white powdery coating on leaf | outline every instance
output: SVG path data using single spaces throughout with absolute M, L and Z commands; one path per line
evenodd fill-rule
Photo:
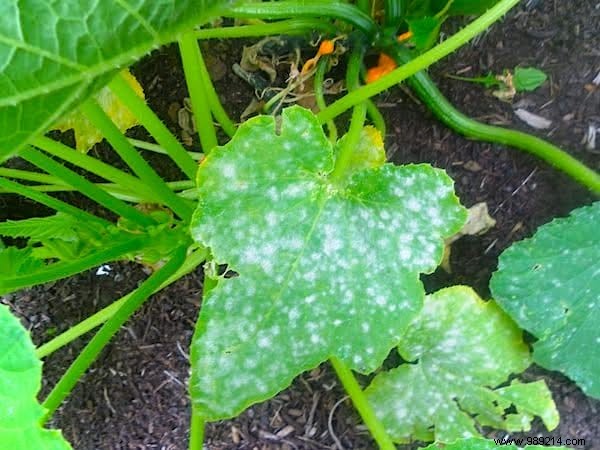
M 376 377 L 366 391 L 368 397 L 390 435 L 397 440 L 432 440 L 450 442 L 461 437 L 478 435 L 475 422 L 481 420 L 476 416 L 474 420 L 469 414 L 487 418 L 494 417 L 496 427 L 504 422 L 504 407 L 498 408 L 496 404 L 511 405 L 506 393 L 492 389 L 505 381 L 511 374 L 523 371 L 530 363 L 528 349 L 521 339 L 521 332 L 494 303 L 481 301 L 471 289 L 461 286 L 445 289 L 426 297 L 423 308 L 402 337 L 399 350 L 403 358 L 417 364 L 406 364 Z M 539 398 L 549 392 L 546 387 L 536 384 L 520 385 L 516 388 L 509 386 L 508 391 L 521 390 L 525 406 L 528 397 Z M 549 399 L 549 410 L 539 407 L 550 424 L 554 419 L 554 406 Z M 525 410 L 522 419 L 528 425 L 537 411 Z M 520 414 L 521 403 L 514 402 Z M 491 425 L 485 421 L 479 425 Z
M 296 375 L 335 355 L 355 370 L 367 373 L 377 368 L 398 340 L 403 328 L 420 309 L 423 293 L 418 273 L 433 270 L 441 257 L 444 239 L 461 227 L 465 214 L 453 193 L 452 182 L 443 172 L 426 165 L 395 167 L 391 165 L 356 173 L 345 190 L 331 184 L 326 175 L 333 169 L 332 147 L 311 113 L 300 108 L 291 108 L 284 111 L 280 136 L 275 135 L 273 118 L 261 117 L 246 122 L 227 146 L 215 150 L 202 165 L 199 174 L 200 205 L 191 228 L 196 239 L 211 248 L 216 261 L 228 264 L 240 277 L 220 281 L 203 304 L 197 337 L 192 346 L 192 398 L 210 421 L 233 416 L 252 403 L 267 398 L 287 386 Z M 396 195 L 396 187 L 403 186 L 403 196 Z M 432 226 L 432 213 L 441 223 Z

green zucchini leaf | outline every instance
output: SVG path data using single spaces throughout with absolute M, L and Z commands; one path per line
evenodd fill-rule
M 57 120 L 107 83 L 117 70 L 130 64 L 158 46 L 175 40 L 178 33 L 197 24 L 218 13 L 215 8 L 225 0 L 121 0 L 117 1 L 67 0 L 49 2 L 45 0 L 30 0 L 26 2 L 14 0 L 2 0 L 0 4 L 0 162 L 21 148 L 33 137 L 48 130 Z
M 0 249 L 0 273 L 3 280 L 13 277 L 19 276 L 42 270 L 44 266 L 44 262 L 34 256 L 30 248 L 19 249 L 14 247 L 4 247 Z M 0 288 L 0 293 L 6 293 L 1 290 Z
M 451 3 L 448 8 L 447 14 L 448 16 L 463 15 L 479 15 L 484 13 L 496 4 L 499 0 L 432 0 L 436 12 L 441 11 L 451 1 Z
M 424 17 L 408 21 L 409 29 L 413 34 L 411 39 L 415 46 L 419 50 L 424 50 L 428 49 L 434 45 L 438 37 L 442 22 L 438 19 L 434 17 Z
M 534 345 L 533 361 L 548 369 L 561 371 L 571 378 L 589 395 L 600 398 L 600 307 L 600 235 L 597 230 L 600 219 L 600 201 L 588 206 L 577 209 L 568 217 L 555 220 L 541 227 L 532 238 L 515 243 L 500 256 L 498 271 L 492 275 L 491 289 L 500 306 L 522 327 L 539 339 Z
M 425 164 L 396 167 L 391 164 L 356 171 L 343 186 L 335 183 L 329 177 L 334 165 L 332 146 L 312 113 L 297 106 L 284 110 L 279 133 L 272 116 L 259 116 L 244 123 L 228 144 L 213 151 L 201 165 L 198 173 L 199 205 L 192 221 L 192 234 L 197 241 L 210 248 L 217 263 L 227 263 L 237 277 L 222 279 L 204 300 L 191 349 L 192 377 L 190 385 L 192 400 L 202 415 L 210 421 L 235 416 L 248 406 L 268 398 L 289 385 L 294 377 L 335 355 L 353 369 L 366 374 L 376 369 L 399 340 L 401 333 L 421 307 L 424 291 L 418 274 L 433 271 L 442 258 L 443 240 L 460 229 L 467 216 L 454 194 L 452 181 L 444 172 Z
M 407 15 L 411 18 L 420 18 L 426 16 L 433 16 L 441 12 L 447 7 L 445 16 L 470 15 L 478 15 L 485 12 L 496 4 L 500 0 L 410 0 L 408 4 Z
M 0 304 L 0 347 L 2 351 L 0 355 L 0 419 L 0 443 L 2 449 L 19 450 L 67 450 L 72 448 L 57 430 L 48 430 L 41 427 L 39 423 L 44 414 L 44 410 L 36 398 L 41 386 L 42 365 L 35 355 L 35 349 L 27 332 L 6 306 Z
M 514 380 L 509 386 L 498 387 L 506 383 L 511 375 L 520 373 L 530 365 L 530 353 L 522 338 L 522 332 L 494 302 L 483 302 L 471 288 L 456 285 L 427 296 L 422 310 L 407 329 L 398 348 L 402 358 L 410 362 L 376 376 L 366 391 L 367 396 L 382 423 L 392 438 L 399 443 L 414 440 L 448 442 L 461 438 L 478 436 L 477 426 L 489 426 L 510 431 L 528 431 L 534 416 L 539 415 L 549 430 L 558 425 L 558 414 L 548 389 L 543 381 L 524 384 Z
M 81 230 L 86 225 L 76 218 L 70 215 L 62 213 L 58 213 L 52 216 L 39 217 L 15 221 L 10 220 L 0 223 L 0 236 L 16 237 L 24 237 L 30 239 L 32 243 L 37 243 L 49 239 L 61 239 L 65 241 L 72 241 L 78 239 Z
M 160 267 L 176 248 L 191 243 L 187 227 L 174 221 L 172 216 L 159 210 L 149 212 L 159 223 L 145 228 L 133 227 L 123 219 L 117 225 L 83 221 L 71 215 L 60 213 L 52 216 L 0 223 L 0 236 L 22 237 L 27 239 L 27 248 L 19 249 L 14 247 L 0 248 L 0 295 L 22 288 L 72 275 L 116 259 L 133 260 L 152 267 Z
M 469 439 L 461 439 L 449 444 L 443 444 L 435 443 L 428 446 L 423 450 L 492 450 L 499 449 L 516 450 L 521 449 L 528 450 L 558 450 L 565 449 L 568 447 L 559 447 L 540 445 L 529 445 L 521 446 L 528 440 L 519 438 L 518 437 L 517 442 L 505 443 L 497 443 L 493 440 L 476 438 L 471 438 Z
M 512 79 L 514 87 L 517 92 L 532 91 L 541 86 L 548 78 L 544 72 L 535 68 L 526 68 L 516 67 L 514 70 L 514 74 Z

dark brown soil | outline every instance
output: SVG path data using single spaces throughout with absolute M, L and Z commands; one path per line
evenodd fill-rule
M 535 133 L 560 145 L 596 169 L 600 168 L 600 156 L 584 148 L 581 139 L 590 124 L 600 125 L 600 91 L 590 84 L 600 69 L 600 8 L 595 0 L 574 0 L 569 2 L 529 0 L 476 42 L 439 64 L 431 71 L 447 96 L 466 113 L 487 122 L 504 124 Z M 116 449 L 186 449 L 190 407 L 185 390 L 189 368 L 187 353 L 201 297 L 201 273 L 194 273 L 152 298 L 107 348 L 56 415 L 53 425 L 62 428 L 76 450 Z M 483 236 L 463 238 L 453 246 L 451 275 L 440 271 L 424 279 L 429 290 L 452 284 L 467 284 L 489 297 L 488 283 L 500 253 L 513 242 L 531 234 L 538 226 L 594 200 L 585 189 L 538 160 L 519 151 L 463 139 L 435 121 L 419 103 L 398 88 L 377 99 L 388 122 L 387 148 L 395 163 L 426 162 L 445 168 L 456 181 L 457 192 L 466 206 L 485 201 L 498 225 Z M 234 420 L 208 425 L 205 443 L 207 449 L 371 449 L 375 447 L 329 367 L 325 365 L 299 377 L 292 386 L 270 401 L 252 407 Z M 73 278 L 5 297 L 2 301 L 9 304 L 32 330 L 35 342 L 41 343 L 133 289 L 146 275 L 139 267 L 115 263 L 109 276 L 96 276 L 94 270 Z M 565 377 L 533 366 L 523 377 L 528 380 L 546 379 L 561 413 L 561 426 L 550 434 L 537 421 L 533 430 L 523 436 L 541 435 L 586 440 L 577 448 L 600 449 L 600 402 L 587 397 Z M 444 75 L 463 71 L 463 75 L 474 76 L 517 66 L 535 66 L 549 73 L 551 80 L 543 88 L 515 99 L 530 111 L 553 120 L 551 132 L 536 132 L 515 118 L 510 104 L 503 104 L 480 87 L 446 79 Z M 175 47 L 159 50 L 138 65 L 135 71 L 146 90 L 149 102 L 175 133 L 181 131 L 168 112 L 173 103 L 182 101 L 187 94 Z M 234 76 L 228 68 L 241 52 L 222 43 L 211 43 L 211 68 L 222 73 L 216 84 L 230 112 L 237 116 L 249 102 L 253 91 Z M 83 346 L 83 339 L 51 355 L 44 364 L 46 393 Z

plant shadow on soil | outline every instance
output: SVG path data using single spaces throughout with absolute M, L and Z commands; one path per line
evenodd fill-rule
M 115 449 L 187 449 L 189 409 L 186 386 L 189 369 L 187 353 L 201 297 L 201 270 L 154 296 L 104 351 L 51 423 L 61 428 L 76 450 Z M 447 170 L 465 207 L 485 201 L 498 225 L 483 236 L 465 237 L 453 245 L 450 275 L 440 270 L 423 278 L 428 291 L 455 284 L 472 285 L 483 297 L 489 297 L 488 283 L 500 253 L 512 243 L 532 234 L 539 226 L 593 200 L 588 192 L 570 179 L 532 157 L 515 150 L 464 139 L 437 122 L 424 108 L 402 89 L 394 89 L 376 99 L 388 121 L 387 149 L 393 163 L 428 162 Z M 600 11 L 594 0 L 561 1 L 528 1 L 481 38 L 435 66 L 431 72 L 445 94 L 464 112 L 484 121 L 532 131 L 513 117 L 512 105 L 502 103 L 481 88 L 445 78 L 447 73 L 475 76 L 521 65 L 538 67 L 549 73 L 551 81 L 535 92 L 517 97 L 515 103 L 554 121 L 549 133 L 535 133 L 562 146 L 597 170 L 600 166 L 599 154 L 586 150 L 581 140 L 589 125 L 600 125 L 600 90 L 591 83 L 600 70 L 600 36 L 597 29 Z M 326 364 L 298 377 L 292 386 L 268 402 L 251 407 L 238 418 L 207 426 L 206 449 L 372 449 L 376 447 L 350 404 L 331 369 Z M 110 275 L 97 276 L 93 270 L 72 278 L 3 297 L 31 331 L 38 344 L 74 324 L 133 289 L 147 276 L 139 266 L 113 263 Z M 600 449 L 600 401 L 587 397 L 565 377 L 533 366 L 522 377 L 527 380 L 546 379 L 561 413 L 561 425 L 549 433 L 537 419 L 527 435 L 585 439 L 585 444 L 575 448 Z M 187 92 L 175 46 L 154 52 L 134 68 L 151 106 L 175 133 L 181 132 L 173 117 L 173 103 L 181 103 Z M 207 56 L 226 108 L 236 119 L 251 99 L 252 90 L 228 70 L 241 54 L 240 43 L 211 42 Z M 45 394 L 83 347 L 83 339 L 51 355 L 45 362 Z M 5 213 L 25 216 L 31 205 L 2 200 Z M 490 437 L 504 437 L 504 432 L 487 432 Z

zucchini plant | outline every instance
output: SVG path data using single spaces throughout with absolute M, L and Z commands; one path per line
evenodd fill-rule
M 398 166 L 385 162 L 385 122 L 370 98 L 404 80 L 444 124 L 468 137 L 506 144 L 538 156 L 596 193 L 600 192 L 600 176 L 551 143 L 520 132 L 479 123 L 459 112 L 440 92 L 424 70 L 483 31 L 517 4 L 518 0 L 383 1 L 329 2 L 283 0 L 276 2 L 189 0 L 90 2 L 32 0 L 26 3 L 6 2 L 0 7 L 0 176 L 1 192 L 24 196 L 56 211 L 54 215 L 0 223 L 0 237 L 21 239 L 22 245 L 0 246 L 0 294 L 63 278 L 115 260 L 135 261 L 152 268 L 152 274 L 135 290 L 36 349 L 7 308 L 0 308 L 0 373 L 0 399 L 7 407 L 0 416 L 0 443 L 12 449 L 48 449 L 70 448 L 60 434 L 43 428 L 108 342 L 152 294 L 204 264 L 203 302 L 191 346 L 191 414 L 190 449 L 202 449 L 204 423 L 231 417 L 286 388 L 297 375 L 329 360 L 380 449 L 413 439 L 436 443 L 431 448 L 496 448 L 478 437 L 481 425 L 525 432 L 536 415 L 551 429 L 559 423 L 555 407 L 545 382 L 523 383 L 514 378 L 534 361 L 565 372 L 596 396 L 599 367 L 569 350 L 598 339 L 593 329 L 576 333 L 586 311 L 597 317 L 598 282 L 591 283 L 583 298 L 568 304 L 560 290 L 523 307 L 522 302 L 546 287 L 545 273 L 515 248 L 491 285 L 500 303 L 484 302 L 468 287 L 457 286 L 427 296 L 419 277 L 434 270 L 441 263 L 445 240 L 459 232 L 468 218 L 445 172 L 425 164 Z M 314 78 L 317 113 L 295 106 L 280 110 L 277 95 L 268 102 L 265 113 L 237 125 L 228 117 L 208 74 L 197 40 L 279 35 L 285 33 L 322 39 L 317 55 L 298 72 L 299 83 Z M 143 100 L 131 76 L 122 70 L 155 47 L 171 42 L 178 42 L 203 155 L 189 153 Z M 41 404 L 37 403 L 41 359 L 95 328 L 99 329 Z M 102 135 L 130 170 L 116 167 L 45 135 L 49 129 L 75 127 L 81 151 Z M 594 213 L 580 213 L 574 222 L 588 233 L 563 251 L 594 267 L 598 241 L 590 231 Z M 347 95 L 326 106 L 322 82 L 335 56 L 345 58 Z M 181 170 L 181 180 L 163 180 L 139 149 L 164 152 Z M 452 15 L 479 15 L 478 19 L 437 45 L 442 23 Z M 392 350 L 407 362 L 387 372 L 380 371 L 364 391 L 353 373 L 374 374 Z M 75 190 L 103 207 L 92 212 L 64 201 L 57 193 Z M 133 141 L 124 134 L 131 117 L 151 134 L 157 143 Z M 539 308 L 555 307 L 557 324 L 531 324 Z M 530 266 L 542 279 L 513 282 L 520 263 Z M 334 119 L 351 109 L 347 131 L 338 139 Z M 518 324 L 539 338 L 531 355 Z M 201 26 L 216 17 L 235 18 L 233 26 Z M 366 71 L 365 55 L 379 52 L 379 65 Z M 220 147 L 213 119 L 230 138 Z M 23 170 L 11 164 L 18 157 L 37 169 Z M 540 243 L 553 233 L 540 231 Z M 95 183 L 88 173 L 106 181 Z

